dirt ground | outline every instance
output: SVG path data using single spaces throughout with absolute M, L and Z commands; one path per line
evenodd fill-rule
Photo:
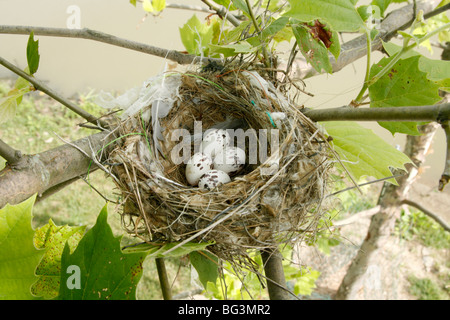
M 372 300 L 412 300 L 417 299 L 408 292 L 409 285 L 408 276 L 413 275 L 419 278 L 425 278 L 436 279 L 437 274 L 447 274 L 447 280 L 450 285 L 450 271 L 447 264 L 450 259 L 450 252 L 444 249 L 440 250 L 426 247 L 417 241 L 407 241 L 393 235 L 388 244 L 381 252 L 376 265 L 369 266 L 363 286 L 359 292 L 357 299 Z M 299 252 L 299 262 L 320 271 L 321 275 L 316 283 L 318 288 L 309 299 L 333 299 L 336 292 L 352 260 L 358 251 L 366 235 L 370 222 L 370 216 L 364 216 L 352 223 L 341 228 L 341 242 L 338 246 L 332 247 L 328 256 L 312 247 L 300 247 Z M 450 224 L 450 192 L 448 187 L 442 194 L 433 188 L 416 182 L 410 193 L 410 199 L 420 203 Z

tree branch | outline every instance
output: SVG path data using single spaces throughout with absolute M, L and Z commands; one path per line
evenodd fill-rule
M 232 25 L 236 27 L 240 25 L 240 23 L 238 19 L 235 16 L 228 12 L 227 8 L 226 8 L 222 6 L 218 6 L 208 0 L 200 0 L 204 3 L 212 10 L 217 13 L 220 17 L 223 17 L 227 19 Z
M 11 147 L 0 139 L 0 156 L 4 158 L 8 163 L 8 164 L 13 165 L 19 161 L 22 156 L 21 152 L 18 150 L 16 150 Z
M 450 103 L 446 103 L 437 105 L 423 106 L 399 107 L 373 108 L 355 108 L 348 106 L 338 108 L 320 109 L 303 109 L 302 112 L 312 120 L 317 122 L 324 121 L 408 121 L 412 122 L 425 121 L 435 121 L 441 123 L 450 120 Z
M 64 98 L 43 83 L 32 76 L 31 76 L 14 65 L 6 60 L 0 56 L 0 64 L 16 74 L 30 82 L 36 90 L 42 91 L 74 112 L 89 122 L 95 124 L 99 123 L 103 126 L 107 126 L 107 124 L 101 120 L 82 109 L 70 101 Z
M 290 296 L 289 290 L 287 289 L 285 277 L 282 262 L 282 257 L 279 251 L 275 249 L 276 250 L 262 250 L 261 255 L 263 262 L 264 267 L 265 275 L 267 279 L 267 284 L 270 300 L 289 300 Z
M 450 121 L 448 121 L 441 124 L 442 128 L 443 128 L 446 135 L 447 150 L 446 151 L 446 159 L 445 163 L 444 170 L 439 181 L 439 188 L 438 186 L 439 191 L 443 191 L 444 187 L 447 185 L 450 180 Z
M 83 153 L 72 146 L 66 144 L 35 155 L 24 155 L 21 159 L 14 167 L 7 165 L 0 173 L 0 208 L 4 207 L 7 203 L 12 204 L 17 204 L 27 199 L 32 195 L 37 193 L 39 197 L 46 192 L 52 190 L 52 188 L 74 179 L 75 178 L 97 169 L 96 165 L 92 163 L 91 159 Z M 107 132 L 101 132 L 76 141 L 73 143 L 88 154 L 92 153 L 91 147 L 96 152 L 104 147 L 112 138 L 109 137 Z
M 433 219 L 438 223 L 448 232 L 450 232 L 450 226 L 442 219 L 437 215 L 427 209 L 418 203 L 408 199 L 404 199 L 402 202 L 402 204 L 403 204 L 414 207 L 419 210 Z
M 194 55 L 186 54 L 173 50 L 169 50 L 130 40 L 118 37 L 105 33 L 87 28 L 79 29 L 51 28 L 44 27 L 24 26 L 20 26 L 0 25 L 0 34 L 15 34 L 28 35 L 33 31 L 34 35 L 75 38 L 80 38 L 104 43 L 152 55 L 171 60 L 183 65 L 190 64 L 195 61 L 202 62 L 208 62 L 208 60 L 216 60 L 218 59 L 202 58 Z

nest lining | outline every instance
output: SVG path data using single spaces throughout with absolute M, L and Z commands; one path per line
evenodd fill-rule
M 148 242 L 213 242 L 209 250 L 224 260 L 233 261 L 247 255 L 247 249 L 275 248 L 281 243 L 296 241 L 314 234 L 323 211 L 322 205 L 327 186 L 328 173 L 332 162 L 322 134 L 317 126 L 300 112 L 296 106 L 286 98 L 286 94 L 277 89 L 268 81 L 255 72 L 239 70 L 233 70 L 222 73 L 206 72 L 176 73 L 167 76 L 179 77 L 181 84 L 176 95 L 176 101 L 167 116 L 159 119 L 163 137 L 155 138 L 154 122 L 144 119 L 142 112 L 123 120 L 118 129 L 122 138 L 110 155 L 110 162 L 117 163 L 112 169 L 117 178 L 117 185 L 123 196 L 123 224 L 126 230 Z M 231 119 L 238 120 L 241 129 L 267 130 L 269 141 L 269 156 L 263 163 L 247 164 L 239 175 L 232 177 L 232 181 L 208 192 L 189 186 L 186 181 L 184 163 L 174 163 L 170 155 L 180 146 L 180 141 L 172 141 L 171 133 L 176 129 L 183 129 L 194 135 L 196 121 L 201 121 L 203 130 Z M 270 139 L 272 130 L 277 130 L 279 143 L 276 149 Z M 284 113 L 286 119 L 274 121 L 270 115 L 277 112 Z M 195 142 L 188 147 L 195 153 Z M 246 147 L 247 159 L 251 155 Z

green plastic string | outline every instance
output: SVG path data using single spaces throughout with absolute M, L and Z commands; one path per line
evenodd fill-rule
M 270 121 L 274 128 L 276 128 L 276 125 L 273 120 L 269 112 L 266 111 L 267 114 L 270 120 Z

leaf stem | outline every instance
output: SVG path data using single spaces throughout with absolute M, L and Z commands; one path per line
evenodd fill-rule
M 369 81 L 371 64 L 371 49 L 372 47 L 371 34 L 369 29 L 366 29 L 366 40 L 367 50 L 366 67 L 366 71 L 364 83 L 362 88 L 355 100 L 356 104 L 360 104 L 364 95 L 366 90 L 367 90 Z
M 356 103 L 360 102 L 360 100 L 368 88 L 372 85 L 388 72 L 401 58 L 405 53 L 413 49 L 422 43 L 435 35 L 440 32 L 446 29 L 450 28 L 450 23 L 446 23 L 446 24 L 439 27 L 421 38 L 416 40 L 412 45 L 408 45 L 410 39 L 405 39 L 403 45 L 402 49 L 395 54 L 385 67 L 369 80 L 367 79 L 368 74 L 366 72 L 366 80 L 363 86 L 356 99 Z M 370 52 L 370 47 L 368 47 L 368 52 Z
M 261 35 L 261 30 L 257 22 L 253 11 L 249 0 L 246 0 L 246 2 L 249 12 L 251 19 L 254 25 L 256 31 L 260 39 L 261 44 L 262 48 L 262 51 L 264 59 L 264 65 L 268 68 L 270 68 L 271 67 L 268 53 L 267 54 L 267 49 L 265 45 L 264 40 Z

